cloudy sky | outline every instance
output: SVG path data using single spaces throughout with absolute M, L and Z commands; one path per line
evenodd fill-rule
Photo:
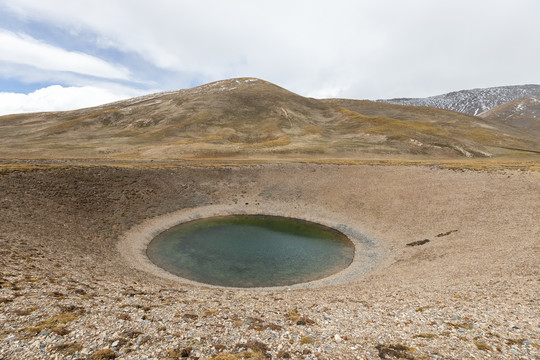
M 305 96 L 368 99 L 399 97 L 423 97 L 463 89 L 508 85 L 540 83 L 540 0 L 324 0 L 226 0 L 0 0 L 0 114 L 49 110 L 64 110 L 94 105 L 153 92 L 187 88 L 222 79 L 247 76 L 262 78 Z

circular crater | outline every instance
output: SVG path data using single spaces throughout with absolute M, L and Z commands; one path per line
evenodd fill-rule
M 288 204 L 266 202 L 264 212 L 254 206 L 220 205 L 211 205 L 177 211 L 146 220 L 130 229 L 120 237 L 117 248 L 125 262 L 131 267 L 162 278 L 196 286 L 232 288 L 237 287 L 256 289 L 297 289 L 325 287 L 354 281 L 375 268 L 383 255 L 377 241 L 358 229 L 355 219 L 343 214 L 328 212 L 318 207 L 315 214 L 312 208 L 306 207 L 291 210 Z M 347 250 L 339 260 L 341 264 L 337 266 L 332 265 L 329 270 L 318 272 L 314 271 L 308 276 L 298 276 L 294 279 L 289 278 L 285 285 L 263 285 L 259 282 L 246 285 L 219 285 L 215 282 L 193 277 L 187 274 L 178 272 L 161 263 L 169 260 L 156 260 L 152 254 L 158 247 L 152 248 L 184 224 L 197 225 L 200 221 L 215 220 L 239 215 L 247 216 L 251 219 L 262 218 L 285 218 L 297 224 L 304 222 L 319 228 L 332 233 L 344 237 L 342 244 Z M 294 267 L 295 263 L 301 263 L 300 256 L 292 256 L 292 265 L 274 267 L 280 271 Z M 246 271 L 244 261 L 230 261 L 230 267 L 238 266 L 237 272 Z M 203 268 L 195 266 L 197 273 Z M 189 261 L 196 262 L 194 255 Z M 173 241 L 167 247 L 175 246 Z M 187 255 L 180 251 L 180 257 Z M 270 230 L 280 232 L 275 228 Z M 171 250 L 171 255 L 177 252 Z
M 161 233 L 150 242 L 146 252 L 149 259 L 158 266 L 179 277 L 202 283 L 219 286 L 244 288 L 286 286 L 318 280 L 334 274 L 348 267 L 353 262 L 355 247 L 346 235 L 336 230 L 313 222 L 287 217 L 263 215 L 233 215 L 198 219 L 177 225 Z

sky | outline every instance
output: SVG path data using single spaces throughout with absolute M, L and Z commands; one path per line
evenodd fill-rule
M 96 105 L 155 92 L 184 89 L 219 80 L 240 77 L 254 77 L 269 81 L 301 95 L 319 98 L 335 97 L 359 99 L 377 99 L 401 97 L 426 97 L 458 90 L 507 85 L 540 84 L 540 0 L 324 0 L 189 0 L 0 0 L 0 115 L 24 112 L 67 110 Z

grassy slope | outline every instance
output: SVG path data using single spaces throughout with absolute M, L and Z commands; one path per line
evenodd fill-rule
M 520 99 L 506 103 L 480 114 L 480 117 L 489 121 L 510 125 L 517 127 L 535 131 L 540 138 L 540 99 L 532 98 L 527 98 L 525 99 Z
M 369 130 L 382 133 L 392 138 L 401 139 L 410 138 L 423 141 L 427 144 L 449 147 L 453 145 L 472 149 L 486 147 L 518 148 L 534 150 L 538 150 L 538 139 L 527 131 L 491 121 L 460 113 L 427 107 L 407 106 L 388 104 L 366 101 L 339 99 L 324 100 L 331 104 L 337 105 L 352 111 L 377 119 L 377 121 L 371 121 L 376 127 Z
M 539 150 L 539 140 L 516 128 L 453 112 L 429 108 L 411 107 L 352 100 L 318 100 L 303 97 L 264 81 L 253 79 L 232 79 L 218 82 L 187 90 L 146 96 L 97 107 L 66 112 L 11 115 L 0 117 L 0 157 L 9 158 L 25 157 L 48 158 L 182 158 L 186 159 L 217 158 L 280 159 L 372 159 L 376 158 L 423 159 L 460 158 L 465 156 L 484 157 L 488 154 L 523 157 L 528 153 L 511 150 L 507 148 Z

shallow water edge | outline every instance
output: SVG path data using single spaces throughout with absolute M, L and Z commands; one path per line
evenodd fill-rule
M 181 210 L 153 218 L 133 227 L 121 236 L 117 244 L 117 248 L 123 260 L 131 267 L 163 278 L 186 284 L 205 287 L 220 288 L 232 288 L 203 283 L 179 277 L 155 265 L 148 257 L 146 253 L 148 245 L 156 236 L 177 225 L 194 220 L 210 217 L 234 215 L 267 215 L 294 218 L 320 224 L 338 231 L 342 233 L 351 240 L 355 248 L 354 258 L 349 266 L 341 271 L 322 279 L 285 286 L 257 287 L 249 289 L 297 289 L 323 287 L 350 282 L 369 272 L 375 268 L 382 256 L 379 246 L 377 241 L 353 226 L 347 225 L 342 217 L 336 214 L 317 209 L 317 214 L 312 214 L 313 210 L 309 209 L 298 208 L 291 211 L 288 204 L 276 203 L 266 203 L 263 210 L 259 206 L 213 205 Z

